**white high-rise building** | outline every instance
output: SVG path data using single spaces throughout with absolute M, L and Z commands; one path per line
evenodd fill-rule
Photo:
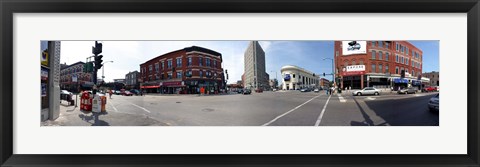
M 244 83 L 244 87 L 247 88 L 255 88 L 253 89 L 261 88 L 265 90 L 269 87 L 269 81 L 268 83 L 269 78 L 267 78 L 265 63 L 265 53 L 261 47 L 258 41 L 251 41 L 244 55 L 244 76 L 245 78 Z

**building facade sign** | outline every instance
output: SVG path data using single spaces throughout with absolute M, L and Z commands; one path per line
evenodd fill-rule
M 347 66 L 343 68 L 342 76 L 346 76 L 359 75 L 364 75 L 365 73 L 365 65 L 353 65 L 351 66 Z
M 361 54 L 366 54 L 367 41 L 342 41 L 342 51 L 343 55 Z

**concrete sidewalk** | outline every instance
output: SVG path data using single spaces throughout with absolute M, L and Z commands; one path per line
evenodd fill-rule
M 77 107 L 73 106 L 69 106 L 66 101 L 62 100 L 60 104 L 60 117 L 53 121 L 49 120 L 41 122 L 41 126 L 168 126 L 168 124 L 161 122 L 151 118 L 147 115 L 135 115 L 126 113 L 122 113 L 113 111 L 108 111 L 109 107 L 106 107 L 107 111 L 98 113 L 92 112 L 88 112 L 80 111 L 80 104 L 77 104 Z

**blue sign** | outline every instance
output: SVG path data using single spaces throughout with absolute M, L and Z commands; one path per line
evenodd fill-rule
M 285 81 L 290 81 L 291 77 L 290 79 L 290 74 L 286 74 L 284 80 Z
M 395 78 L 394 81 L 394 83 L 408 83 L 408 80 L 403 78 Z
M 412 80 L 412 85 L 421 85 L 421 81 L 417 80 Z

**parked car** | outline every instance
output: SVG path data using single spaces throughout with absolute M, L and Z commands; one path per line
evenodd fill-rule
M 255 92 L 260 93 L 264 92 L 263 91 L 263 89 L 259 88 L 255 89 Z
M 431 112 L 438 112 L 439 110 L 439 94 L 437 94 L 437 95 L 431 98 L 428 103 L 428 107 Z
M 60 95 L 60 100 L 64 100 L 68 102 L 69 102 L 70 105 L 74 105 L 73 95 L 74 94 L 66 90 L 61 90 Z
M 300 92 L 308 92 L 312 91 L 308 88 L 304 88 L 300 89 Z
M 121 95 L 121 91 L 119 90 L 115 90 L 114 93 L 114 94 L 118 95 Z
M 314 92 L 318 93 L 320 91 L 319 88 L 315 88 L 317 89 L 314 89 Z
M 122 95 L 127 96 L 134 96 L 132 95 L 134 94 L 129 91 L 124 91 Z
M 379 93 L 380 91 L 375 88 L 371 87 L 365 87 L 365 88 L 361 90 L 354 91 L 353 90 L 352 95 L 356 96 L 355 95 L 359 96 L 366 95 L 379 95 Z
M 439 86 L 437 86 L 435 87 L 437 92 L 439 92 Z
M 239 93 L 239 94 L 244 92 L 243 89 L 239 89 L 238 88 L 237 93 Z
M 407 88 L 404 88 L 397 91 L 398 94 L 413 94 L 411 93 L 415 94 L 417 90 L 417 88 L 415 87 L 411 87 Z
M 432 86 L 428 86 L 426 87 L 421 91 L 426 92 L 430 92 L 437 91 L 437 88 Z
M 251 94 L 251 90 L 249 89 L 245 89 L 241 92 L 245 95 L 248 94 Z
M 136 89 L 131 89 L 130 92 L 135 95 L 140 95 L 140 91 Z

